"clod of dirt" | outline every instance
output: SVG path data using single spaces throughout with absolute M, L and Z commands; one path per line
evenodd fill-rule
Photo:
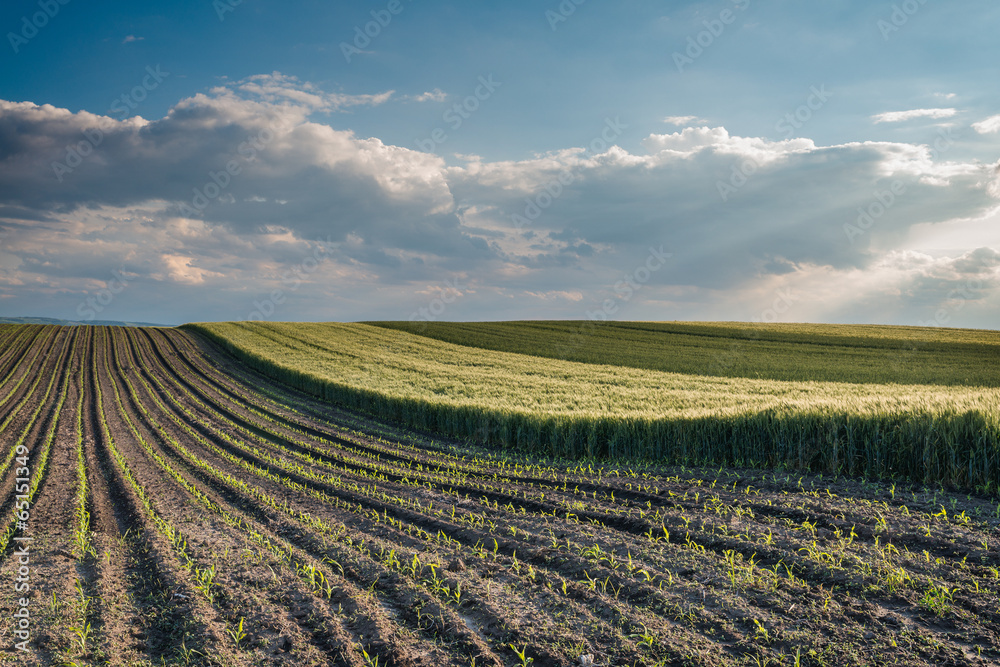
M 466 566 L 464 562 L 461 558 L 455 558 L 447 565 L 447 570 L 451 572 L 461 572 L 466 570 Z
M 292 647 L 292 643 L 289 637 L 285 636 L 281 636 L 274 640 L 272 647 L 272 653 L 280 652 L 284 652 L 286 653 L 290 651 Z

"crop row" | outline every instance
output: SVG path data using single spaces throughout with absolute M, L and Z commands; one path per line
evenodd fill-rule
M 416 334 L 465 346 L 565 360 L 690 374 L 800 381 L 828 381 L 857 383 L 998 386 L 1000 382 L 1000 335 L 991 331 L 868 325 L 648 322 L 590 321 L 452 322 L 370 322 L 375 326 Z
M 610 366 L 586 365 L 461 347 L 393 331 L 360 325 L 298 325 L 247 323 L 195 325 L 190 329 L 209 338 L 255 370 L 317 397 L 413 427 L 542 456 L 609 460 L 630 459 L 689 465 L 758 465 L 950 485 L 986 493 L 1000 491 L 1000 393 L 994 388 L 800 383 L 681 375 Z
M 814 539 L 812 542 L 808 542 L 803 543 L 813 547 L 811 553 L 815 554 L 814 560 L 820 565 L 827 565 L 830 558 L 825 551 L 816 547 Z M 824 570 L 816 574 L 817 570 L 808 566 L 808 559 L 800 559 L 805 565 L 791 565 L 789 566 L 801 573 L 808 573 L 813 572 L 813 576 L 824 577 L 822 576 L 827 576 L 827 572 Z M 509 513 L 513 516 L 515 516 L 519 513 L 523 514 L 525 510 L 523 506 L 520 508 L 520 512 L 518 512 L 518 508 L 514 508 L 512 502 L 510 510 L 500 507 L 499 503 L 495 502 L 491 508 L 496 513 Z M 691 533 L 685 535 L 685 540 L 683 548 L 690 549 L 696 551 L 700 548 L 704 550 L 704 545 L 699 543 L 696 538 L 693 542 Z M 357 491 L 361 489 L 365 489 L 370 493 L 374 495 L 386 495 L 384 494 L 378 494 L 377 487 L 370 484 L 363 486 L 355 483 L 353 490 Z M 867 577 L 877 579 L 884 576 L 881 571 L 875 571 L 871 568 L 866 568 L 862 566 L 858 568 L 864 573 L 867 572 Z M 484 554 L 487 550 L 483 548 L 481 540 L 477 548 L 470 544 L 467 548 L 471 548 L 473 554 Z M 500 553 L 505 553 L 508 555 L 512 555 L 518 552 L 512 549 L 509 541 L 501 540 L 500 542 L 506 542 L 506 546 Z M 381 481 L 383 483 L 388 483 L 384 476 L 381 477 L 376 473 L 370 476 L 374 481 L 376 485 Z M 582 580 L 587 580 L 586 586 L 599 586 L 598 582 L 592 578 L 582 577 Z M 791 553 L 787 552 L 783 553 L 782 555 L 788 558 L 790 563 L 796 556 L 794 549 Z M 737 558 L 735 550 L 729 549 L 730 553 L 728 557 L 730 559 L 734 562 Z M 420 508 L 426 514 L 435 515 L 433 508 Z M 610 582 L 607 578 L 603 581 L 606 588 L 608 585 L 615 586 L 614 582 Z M 697 529 L 701 532 L 707 532 L 705 525 L 700 525 Z M 461 526 L 460 522 L 455 522 L 448 528 L 451 530 L 456 530 L 456 523 Z M 639 487 L 644 486 L 648 488 L 650 485 L 637 482 L 634 486 Z M 752 564 L 754 555 L 755 554 L 748 552 L 747 556 Z M 602 553 L 599 547 L 596 549 L 591 549 L 589 553 L 593 554 L 596 550 L 596 553 Z M 796 580 L 795 575 L 789 573 L 787 577 L 792 581 Z M 382 517 L 383 522 L 388 522 L 388 515 L 384 513 Z M 422 537 L 426 539 L 430 539 L 430 532 L 426 532 Z M 810 553 L 809 547 L 804 546 L 800 548 L 807 553 Z M 613 554 L 608 560 L 612 563 L 616 563 L 615 557 Z M 658 539 L 663 539 L 651 535 L 649 539 L 653 542 Z M 496 532 L 496 522 L 493 522 L 493 526 L 491 526 L 491 530 Z M 458 532 L 465 532 L 469 529 L 459 527 Z M 862 557 L 851 559 L 862 563 Z M 514 528 L 514 535 L 518 535 L 516 527 L 510 526 L 509 527 Z M 573 519 L 567 516 L 566 520 L 572 523 Z M 367 503 L 362 503 L 362 505 L 370 505 L 371 501 L 367 501 Z M 228 425 L 233 427 L 234 423 L 230 421 Z M 410 533 L 421 536 L 421 532 L 414 533 Z M 221 433 L 216 433 L 215 436 L 221 437 Z M 397 559 L 390 559 L 391 562 L 395 563 Z M 542 513 L 534 513 L 538 516 L 542 516 Z M 613 492 L 609 495 L 612 500 L 613 498 Z M 513 562 L 516 563 L 516 556 L 514 556 Z M 452 517 L 456 516 L 453 509 Z M 633 559 L 629 558 L 628 562 L 631 563 Z M 517 494 L 512 494 L 516 500 Z M 747 538 L 749 541 L 750 536 L 748 532 Z M 669 540 L 669 533 L 665 535 Z M 354 474 L 357 475 L 359 471 L 355 471 Z M 442 488 L 439 492 L 445 492 Z M 436 514 L 441 515 L 440 510 Z M 491 524 L 485 523 L 484 525 L 488 526 Z M 491 539 L 497 540 L 497 536 Z M 890 553 L 889 560 L 891 560 L 891 550 Z M 390 492 L 389 496 L 395 495 Z M 621 584 L 619 582 L 619 591 L 620 589 Z M 495 544 L 499 544 L 499 542 L 493 542 Z M 883 556 L 882 561 L 886 560 Z M 359 504 L 359 510 L 362 508 Z M 841 559 L 841 564 L 843 563 L 843 559 Z M 914 584 L 918 586 L 923 584 Z M 247 434 L 248 438 L 251 434 Z M 378 518 L 378 514 L 374 515 Z M 554 514 L 552 518 L 556 518 Z M 884 553 L 884 549 L 880 553 Z M 753 569 L 752 565 L 749 569 Z M 249 471 L 249 468 L 244 468 Z M 305 490 L 300 487 L 300 490 Z M 715 499 L 718 503 L 718 498 Z M 489 534 L 496 534 L 495 532 Z M 724 553 L 727 550 L 723 550 Z M 838 569 L 841 569 L 838 565 Z M 861 590 L 860 586 L 858 590 Z

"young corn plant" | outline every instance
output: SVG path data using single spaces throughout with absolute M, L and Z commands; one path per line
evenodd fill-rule
M 74 626 L 69 628 L 72 633 L 77 637 L 80 653 L 85 655 L 87 652 L 87 644 L 92 632 L 92 628 L 90 622 L 85 622 L 78 627 Z
M 244 617 L 241 617 L 237 626 L 233 628 L 227 628 L 226 631 L 232 639 L 237 648 L 242 648 L 242 644 L 248 635 L 244 628 Z
M 951 613 L 951 606 L 954 601 L 954 590 L 943 586 L 939 586 L 933 583 L 926 589 L 924 594 L 918 602 L 919 606 L 929 611 L 939 617 L 943 617 Z
M 368 653 L 363 647 L 361 650 L 363 659 L 364 659 L 366 667 L 383 667 L 379 656 L 373 656 Z
M 210 567 L 201 569 L 194 567 L 194 574 L 196 582 L 194 588 L 200 592 L 206 599 L 210 603 L 214 603 L 216 596 L 215 590 L 216 586 L 214 581 L 216 574 L 216 568 L 214 562 Z
M 520 667 L 527 667 L 533 663 L 534 659 L 526 655 L 527 649 L 527 645 L 520 649 L 517 648 L 515 644 L 509 642 L 509 646 L 520 661 Z

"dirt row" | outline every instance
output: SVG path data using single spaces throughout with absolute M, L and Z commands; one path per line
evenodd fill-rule
M 26 664 L 411 665 L 542 665 L 614 665 L 988 665 L 1000 660 L 1000 505 L 993 499 L 855 480 L 803 476 L 786 471 L 684 469 L 537 460 L 404 429 L 285 388 L 244 367 L 204 340 L 175 329 L 40 328 L 0 338 L 0 401 L 5 446 L 22 436 L 36 462 L 53 427 L 56 437 L 32 507 L 32 637 L 27 654 L 14 649 L 11 625 L 0 653 Z M 11 544 L 0 560 L 0 576 L 11 582 L 0 600 L 9 619 L 18 606 L 12 590 L 18 567 Z M 12 472 L 2 480 L 3 516 L 10 516 L 16 498 Z

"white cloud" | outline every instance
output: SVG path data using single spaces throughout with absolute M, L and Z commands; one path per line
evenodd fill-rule
M 972 128 L 979 134 L 992 134 L 1000 132 L 1000 115 L 996 115 L 972 124 Z
M 141 41 L 145 39 L 144 37 L 138 37 L 130 34 L 123 39 L 122 44 L 125 44 L 138 41 Z
M 429 101 L 438 102 L 442 102 L 447 98 L 447 94 L 442 91 L 438 88 L 436 88 L 432 91 L 428 91 L 415 96 L 411 96 L 408 98 L 416 102 L 425 102 Z
M 994 248 L 983 247 L 957 254 L 932 254 L 909 250 L 895 250 L 879 255 L 865 268 L 837 268 L 827 265 L 801 264 L 793 272 L 760 276 L 737 289 L 698 295 L 698 300 L 709 305 L 700 307 L 697 316 L 702 319 L 769 319 L 775 316 L 773 305 L 778 299 L 783 303 L 778 320 L 794 322 L 889 323 L 932 326 L 967 326 L 995 329 L 995 314 L 1000 298 L 1000 254 Z
M 164 254 L 161 259 L 170 280 L 185 284 L 203 284 L 207 278 L 221 278 L 225 274 L 207 270 L 196 266 L 197 260 L 193 257 L 180 255 Z
M 307 107 L 315 111 L 336 111 L 355 106 L 377 106 L 388 101 L 395 92 L 391 90 L 376 94 L 352 95 L 325 92 L 309 82 L 302 82 L 296 77 L 274 72 L 270 74 L 254 75 L 233 84 L 234 88 L 244 95 L 252 95 L 265 102 L 273 104 L 287 101 Z
M 679 132 L 670 134 L 652 134 L 643 140 L 643 146 L 653 154 L 683 155 L 690 156 L 704 150 L 710 150 L 717 153 L 743 156 L 754 159 L 759 165 L 766 164 L 791 153 L 813 150 L 815 146 L 812 140 L 799 138 L 774 142 L 761 138 L 748 138 L 730 135 L 724 127 L 689 127 Z
M 527 295 L 543 301 L 559 301 L 580 302 L 584 300 L 584 295 L 578 291 L 571 291 L 558 290 L 546 292 L 526 292 Z
M 705 124 L 709 121 L 695 116 L 668 116 L 663 119 L 663 122 L 679 126 L 685 126 L 693 124 Z
M 957 110 L 953 108 L 939 108 L 935 109 L 917 109 L 904 111 L 886 112 L 872 116 L 872 120 L 876 123 L 887 123 L 902 122 L 917 118 L 928 118 L 935 119 L 948 118 L 956 115 Z

